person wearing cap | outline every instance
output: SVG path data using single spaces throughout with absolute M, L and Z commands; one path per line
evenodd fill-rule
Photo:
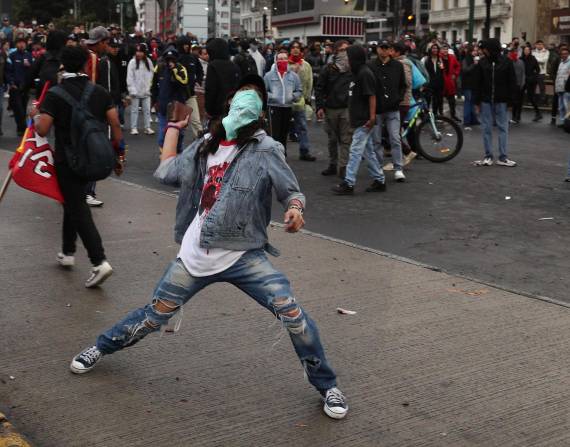
M 508 104 L 512 104 L 517 94 L 517 83 L 515 71 L 512 61 L 503 55 L 500 41 L 493 38 L 481 41 L 480 48 L 485 56 L 480 60 L 475 69 L 474 77 L 473 100 L 480 112 L 480 118 L 483 130 L 483 139 L 485 154 L 483 159 L 473 163 L 477 166 L 490 166 L 495 163 L 493 153 L 493 125 L 495 120 L 499 135 L 498 141 L 499 157 L 495 164 L 500 166 L 515 167 L 518 163 L 508 158 L 508 133 L 509 129 L 508 116 Z
M 100 79 L 110 76 L 109 71 L 108 61 L 101 63 L 101 58 L 107 54 L 108 48 L 107 42 L 110 38 L 110 34 L 106 28 L 101 26 L 99 26 L 89 30 L 88 37 L 84 42 L 89 51 L 89 57 L 86 69 L 86 73 L 92 82 L 98 83 L 104 87 L 106 86 L 99 83 L 100 80 L 104 81 L 104 79 Z M 106 87 L 109 91 L 109 81 Z
M 256 63 L 257 69 L 257 74 L 262 78 L 266 72 L 266 61 L 262 54 L 260 53 L 259 48 L 259 42 L 255 39 L 251 39 L 249 42 L 249 53 Z
M 66 39 L 65 45 L 68 46 L 77 46 L 79 43 L 79 39 L 78 35 L 71 33 L 73 34 L 68 35 Z
M 155 289 L 150 303 L 133 311 L 97 338 L 96 344 L 84 350 L 73 358 L 70 367 L 72 373 L 81 374 L 91 371 L 101 359 L 137 343 L 149 334 L 157 332 L 174 318 L 178 318 L 182 307 L 202 289 L 212 284 L 226 282 L 235 286 L 273 314 L 287 331 L 308 381 L 320 393 L 325 414 L 334 419 L 344 418 L 349 410 L 346 399 L 338 387 L 335 373 L 326 357 L 316 324 L 299 302 L 292 290 L 289 279 L 272 265 L 265 252 L 276 256 L 279 252 L 269 244 L 267 230 L 270 223 L 273 191 L 284 208 L 285 230 L 290 233 L 298 232 L 304 224 L 305 196 L 301 193 L 298 181 L 286 161 L 283 146 L 263 131 L 265 87 L 262 80 L 256 74 L 257 81 L 249 75 L 237 87 L 237 91 L 226 105 L 222 120 L 213 125 L 209 133 L 196 140 L 181 153 L 177 155 L 177 141 L 181 130 L 188 125 L 189 117 L 176 117 L 168 126 L 160 164 L 154 176 L 164 184 L 175 185 L 180 189 L 176 211 L 175 240 L 181 244 L 177 257 L 169 266 Z
M 401 124 L 400 117 L 400 105 L 405 97 L 407 86 L 404 68 L 402 64 L 392 58 L 392 44 L 384 39 L 377 47 L 378 59 L 368 62 L 377 80 L 377 123 L 371 141 L 379 150 L 377 151 L 381 164 L 383 164 L 383 152 L 380 148 L 383 124 L 385 123 L 388 134 L 394 170 L 394 179 L 398 182 L 405 182 L 405 177 L 403 170 L 403 157 L 401 143 L 400 128 Z
M 127 86 L 129 95 L 131 99 L 130 114 L 131 135 L 138 135 L 137 123 L 138 125 L 139 105 L 142 109 L 144 134 L 151 135 L 155 133 L 151 126 L 151 90 L 154 74 L 154 68 L 152 62 L 147 55 L 147 48 L 145 44 L 140 44 L 136 46 L 135 55 L 129 62 L 127 69 Z
M 164 137 L 168 120 L 168 107 L 170 103 L 179 102 L 185 104 L 188 98 L 187 86 L 188 84 L 188 75 L 185 67 L 178 62 L 179 54 L 175 48 L 171 47 L 163 53 L 161 60 L 155 68 L 155 73 L 151 90 L 159 123 L 158 144 L 161 149 L 164 142 Z M 179 140 L 179 150 L 182 150 L 183 133 Z
M 26 111 L 28 100 L 28 94 L 26 90 L 26 82 L 29 76 L 33 62 L 32 54 L 26 49 L 27 43 L 25 38 L 18 38 L 16 44 L 16 50 L 10 54 L 6 68 L 5 75 L 9 90 L 9 103 L 12 109 L 17 129 L 17 135 L 22 136 L 26 128 Z
M 188 82 L 187 86 L 188 94 L 186 105 L 192 109 L 192 113 L 190 118 L 192 131 L 195 139 L 201 133 L 203 129 L 202 127 L 201 116 L 197 100 L 196 89 L 196 84 L 201 83 L 204 75 L 201 64 L 199 61 L 198 57 L 192 50 L 192 41 L 190 37 L 186 36 L 182 36 L 177 43 L 179 54 L 179 62 L 186 68 L 188 76 Z

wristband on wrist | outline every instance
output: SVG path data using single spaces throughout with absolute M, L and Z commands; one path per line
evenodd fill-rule
M 291 205 L 287 208 L 290 209 L 295 209 L 299 211 L 302 216 L 304 211 L 303 208 L 297 205 Z
M 179 132 L 181 131 L 181 127 L 180 127 L 173 123 L 168 123 L 166 129 L 167 130 L 171 128 L 173 128 L 179 131 Z

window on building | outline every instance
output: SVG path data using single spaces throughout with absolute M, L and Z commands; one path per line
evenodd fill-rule
M 421 0 L 421 9 L 424 10 L 430 10 L 431 8 L 431 1 L 429 0 Z
M 457 40 L 458 32 L 457 30 L 453 30 L 452 33 L 452 42 L 456 42 Z
M 449 0 L 443 0 L 443 8 L 441 9 L 445 10 L 448 10 L 449 8 Z
M 501 27 L 495 27 L 494 30 L 494 38 L 499 39 L 500 41 L 501 35 Z
M 274 15 L 281 15 L 286 14 L 286 0 L 273 0 Z
M 229 12 L 227 12 L 223 11 L 222 13 L 221 11 L 221 18 L 229 18 Z
M 355 11 L 362 11 L 364 8 L 364 0 L 356 0 L 354 8 Z
M 388 7 L 388 1 L 386 0 L 378 0 L 378 10 L 382 12 L 386 12 Z
M 287 13 L 295 13 L 300 11 L 300 0 L 287 0 Z
M 314 4 L 314 0 L 301 0 L 301 9 L 302 11 L 313 10 L 315 6 Z
M 453 2 L 453 6 L 454 8 L 458 8 L 459 6 L 459 0 L 454 0 Z
M 376 0 L 366 0 L 366 9 L 368 12 L 372 12 L 375 11 L 376 5 Z
M 447 37 L 447 33 L 446 31 L 442 31 L 441 34 L 441 38 L 444 42 L 445 41 Z

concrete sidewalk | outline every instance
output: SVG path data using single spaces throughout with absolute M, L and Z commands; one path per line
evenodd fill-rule
M 231 286 L 219 284 L 201 292 L 186 308 L 180 333 L 150 336 L 138 345 L 103 360 L 96 370 L 86 376 L 73 376 L 67 367 L 74 353 L 94 342 L 95 336 L 133 308 L 148 302 L 156 282 L 177 251 L 172 234 L 175 200 L 166 195 L 111 180 L 99 183 L 98 190 L 106 205 L 94 212 L 109 259 L 117 273 L 97 291 L 82 287 L 90 266 L 82 248 L 78 253 L 76 268 L 70 272 L 60 270 L 54 261 L 59 248 L 62 213 L 58 204 L 13 186 L 0 206 L 0 243 L 3 250 L 0 265 L 0 339 L 0 409 L 35 446 L 426 446 L 517 446 L 568 445 L 570 441 L 570 380 L 567 373 L 570 362 L 570 310 L 496 289 L 307 234 L 287 235 L 278 227 L 270 229 L 272 241 L 284 252 L 274 263 L 288 274 L 299 300 L 318 323 L 329 356 L 352 408 L 344 421 L 332 421 L 323 414 L 318 396 L 306 382 L 288 339 L 268 313 Z M 357 311 L 352 317 L 336 313 L 337 306 Z M 0 166 L 5 167 L 9 156 L 0 150 Z

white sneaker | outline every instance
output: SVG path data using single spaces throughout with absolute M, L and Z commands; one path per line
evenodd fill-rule
M 394 173 L 394 178 L 396 181 L 401 183 L 406 181 L 406 178 L 402 170 L 396 170 Z
M 74 256 L 72 255 L 66 255 L 61 252 L 57 254 L 57 260 L 61 267 L 73 267 L 75 263 L 74 260 Z
M 348 406 L 346 402 L 346 398 L 338 388 L 334 387 L 327 390 L 323 397 L 324 399 L 324 405 L 323 409 L 326 415 L 334 419 L 341 419 L 345 417 L 348 411 Z
M 95 287 L 103 283 L 108 277 L 112 275 L 113 271 L 112 267 L 107 261 L 103 261 L 99 266 L 93 267 L 91 275 L 87 280 L 85 284 L 85 288 L 90 288 Z
M 97 199 L 91 195 L 86 195 L 86 202 L 88 206 L 93 207 L 99 207 L 103 205 L 103 202 Z
M 82 374 L 88 372 L 93 369 L 96 363 L 103 357 L 103 353 L 95 346 L 86 349 L 78 355 L 74 357 L 70 365 L 70 369 L 73 373 L 78 374 Z
M 147 135 L 154 135 L 155 133 L 155 132 L 152 128 L 149 128 L 145 129 L 144 133 Z
M 488 157 L 487 157 L 482 160 L 478 160 L 472 163 L 476 166 L 491 166 L 493 165 L 493 161 L 492 158 Z
M 404 157 L 404 166 L 406 166 L 410 163 L 413 162 L 411 161 L 417 157 L 417 153 L 416 153 L 412 151 L 409 154 Z
M 514 161 L 507 158 L 507 159 L 500 161 L 502 160 L 498 160 L 496 163 L 497 165 L 502 166 L 509 167 L 513 167 L 517 166 L 517 163 Z
M 392 162 L 388 163 L 383 166 L 383 170 L 386 171 L 392 171 L 394 170 L 394 166 Z
M 138 129 L 134 128 L 132 130 L 131 128 L 130 135 L 137 135 L 139 134 Z

